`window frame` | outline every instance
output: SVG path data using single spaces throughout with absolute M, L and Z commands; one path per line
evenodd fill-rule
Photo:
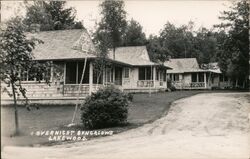
M 130 68 L 126 67 L 124 69 L 124 76 L 122 76 L 126 79 L 130 78 Z

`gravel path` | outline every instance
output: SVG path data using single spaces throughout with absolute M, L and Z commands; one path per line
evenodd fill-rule
M 31 148 L 25 147 L 5 147 L 2 153 L 2 157 L 8 159 L 41 159 L 69 159 L 79 158 L 94 159 L 100 158 L 109 159 L 130 159 L 145 159 L 150 158 L 154 159 L 163 158 L 230 158 L 235 159 L 242 158 L 249 159 L 250 155 L 250 100 L 250 93 L 212 93 L 210 94 L 202 94 L 179 100 L 173 103 L 167 115 L 164 117 L 150 124 L 147 124 L 139 128 L 109 137 L 101 138 L 85 142 L 48 147 Z

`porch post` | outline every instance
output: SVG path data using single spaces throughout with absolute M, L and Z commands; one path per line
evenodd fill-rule
M 112 79 L 113 83 L 114 85 L 115 83 L 115 65 L 113 68 L 113 78 L 112 76 L 113 80 Z
M 50 74 L 50 82 L 53 83 L 53 79 L 54 77 L 52 76 L 54 75 L 53 71 L 54 73 L 53 68 L 53 61 L 51 61 Z
M 79 62 L 76 62 L 76 82 L 78 85 L 81 82 L 77 80 L 79 79 L 78 76 L 80 75 L 78 74 L 79 70 L 78 70 L 79 69 Z M 81 77 L 80 77 L 81 78 Z M 80 79 L 81 80 L 81 79 Z
M 206 78 L 206 72 L 204 72 L 204 76 L 205 88 L 207 87 Z
M 197 82 L 199 82 L 199 73 L 196 73 L 197 77 Z
M 89 94 L 90 96 L 93 90 L 93 66 L 92 62 L 90 62 L 89 73 Z
M 64 86 L 66 82 L 66 62 L 64 62 L 64 80 L 63 78 L 64 82 Z
M 166 88 L 168 88 L 168 82 L 167 82 L 169 77 L 167 73 L 167 68 L 166 71 L 164 72 L 166 72 L 165 76 L 167 77 L 165 77 L 166 79 L 165 83 L 166 81 Z
M 154 66 L 153 69 L 153 79 L 154 89 L 156 86 L 156 82 L 155 84 L 156 80 L 156 66 Z

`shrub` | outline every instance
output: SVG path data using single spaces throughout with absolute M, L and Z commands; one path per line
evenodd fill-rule
M 168 91 L 176 91 L 176 89 L 173 83 L 172 84 L 172 80 L 168 79 L 167 82 L 168 87 Z
M 131 95 L 126 94 L 115 88 L 111 86 L 112 87 L 107 87 L 98 91 L 90 96 L 86 98 L 86 100 L 84 104 L 81 108 L 81 119 L 83 124 L 85 128 L 102 128 L 116 126 L 126 123 L 127 121 L 128 108 L 129 98 L 132 99 Z

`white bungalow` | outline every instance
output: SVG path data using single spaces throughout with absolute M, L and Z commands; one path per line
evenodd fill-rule
M 94 69 L 94 61 L 98 58 L 96 50 L 89 35 L 86 30 L 76 29 L 74 30 L 48 31 L 29 34 L 28 37 L 34 37 L 43 41 L 43 44 L 38 44 L 33 51 L 34 59 L 40 62 L 49 61 L 54 64 L 52 66 L 44 75 L 50 76 L 50 85 L 46 84 L 41 76 L 41 83 L 36 79 L 29 76 L 28 70 L 24 70 L 20 71 L 20 76 L 22 79 L 23 87 L 27 89 L 27 97 L 32 101 L 50 103 L 57 103 L 65 100 L 73 102 L 77 98 L 79 85 L 85 60 L 87 61 L 83 82 L 80 89 L 81 100 L 105 85 L 110 84 L 114 85 L 124 91 L 135 92 L 143 92 L 167 90 L 166 71 L 169 67 L 165 66 L 160 66 L 159 64 L 151 62 L 149 58 L 148 53 L 145 46 L 133 47 L 120 47 L 115 49 L 115 53 L 111 52 L 109 54 L 109 58 L 106 59 L 111 65 L 105 67 L 99 78 L 98 77 L 96 69 Z M 2 102 L 10 100 L 6 92 L 11 89 L 2 83 L 1 89 Z
M 227 78 L 222 75 L 220 70 L 217 66 L 212 68 L 206 69 L 201 69 L 198 64 L 196 58 L 181 58 L 177 59 L 170 59 L 169 61 L 165 62 L 166 65 L 172 68 L 172 69 L 167 72 L 168 79 L 169 78 L 176 89 L 205 89 L 220 88 L 224 88 L 228 85 Z M 214 65 L 216 64 L 212 64 L 210 65 Z

